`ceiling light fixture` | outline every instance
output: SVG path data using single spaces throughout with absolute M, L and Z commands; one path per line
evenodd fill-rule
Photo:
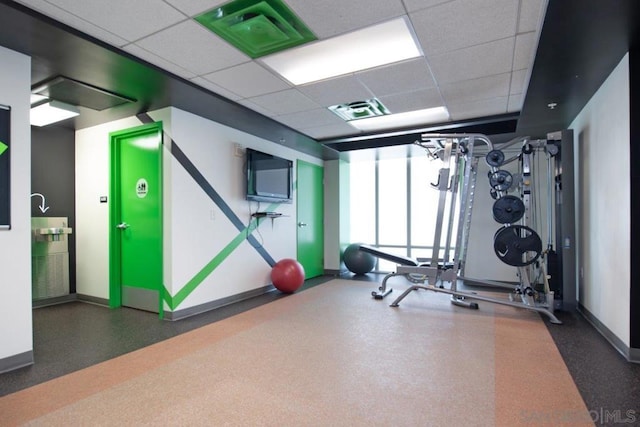
M 299 85 L 413 58 L 421 56 L 422 53 L 416 42 L 414 34 L 408 21 L 404 18 L 400 18 L 340 36 L 291 49 L 262 58 L 263 63 L 295 85 Z
M 362 131 L 376 131 L 394 128 L 398 128 L 442 122 L 449 120 L 449 113 L 446 107 L 440 106 L 440 107 L 418 110 L 402 113 L 391 114 L 363 119 L 349 121 L 348 123 L 354 127 Z
M 74 117 L 79 115 L 79 111 L 77 107 L 61 102 L 52 100 L 52 101 L 41 104 L 31 108 L 30 115 L 30 121 L 31 125 L 40 127 L 44 126 Z

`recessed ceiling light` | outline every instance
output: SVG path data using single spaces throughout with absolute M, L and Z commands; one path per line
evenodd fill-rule
M 31 125 L 41 127 L 67 119 L 79 115 L 79 111 L 77 107 L 58 101 L 51 101 L 49 102 L 38 105 L 30 109 L 30 121 Z
M 402 113 L 386 115 L 358 120 L 354 120 L 347 122 L 352 126 L 362 131 L 375 131 L 393 128 L 397 128 L 441 122 L 449 120 L 449 114 L 446 107 L 441 106 L 433 108 L 418 110 Z
M 48 97 L 41 95 L 32 93 L 30 96 L 30 102 L 32 106 L 36 104 L 42 103 L 44 101 L 48 99 Z
M 293 84 L 300 85 L 379 66 L 421 56 L 422 52 L 418 46 L 409 23 L 404 17 L 390 21 L 340 36 L 291 49 L 262 58 L 262 62 Z

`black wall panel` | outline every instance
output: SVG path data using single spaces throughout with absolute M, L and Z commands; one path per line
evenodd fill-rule
M 44 206 L 41 196 L 31 196 L 31 217 L 69 217 L 69 225 L 74 231 L 69 237 L 69 250 L 70 270 L 69 274 L 70 284 L 70 293 L 76 293 L 76 280 L 75 267 L 76 263 L 75 226 L 75 131 L 66 128 L 53 126 L 49 126 L 41 128 L 32 127 L 31 138 L 31 182 L 31 194 L 38 193 L 44 196 Z M 42 212 L 41 205 L 46 211 Z

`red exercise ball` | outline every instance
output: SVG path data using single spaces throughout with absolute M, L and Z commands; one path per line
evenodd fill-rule
M 305 279 L 305 272 L 303 266 L 295 260 L 286 258 L 279 261 L 273 266 L 271 273 L 271 279 L 275 287 L 280 291 L 284 293 L 293 293 L 301 287 Z

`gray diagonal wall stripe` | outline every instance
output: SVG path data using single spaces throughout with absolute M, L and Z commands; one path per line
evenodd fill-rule
M 220 209 L 224 214 L 239 231 L 244 231 L 246 226 L 231 209 L 228 205 L 209 183 L 206 179 L 184 153 L 170 136 L 165 133 L 165 137 L 171 141 L 170 150 L 175 159 L 179 162 L 194 180 Z M 253 235 L 249 235 L 247 239 L 251 245 L 272 268 L 275 264 L 275 261 Z M 145 124 L 152 123 L 155 121 L 146 113 L 137 114 L 138 119 Z

